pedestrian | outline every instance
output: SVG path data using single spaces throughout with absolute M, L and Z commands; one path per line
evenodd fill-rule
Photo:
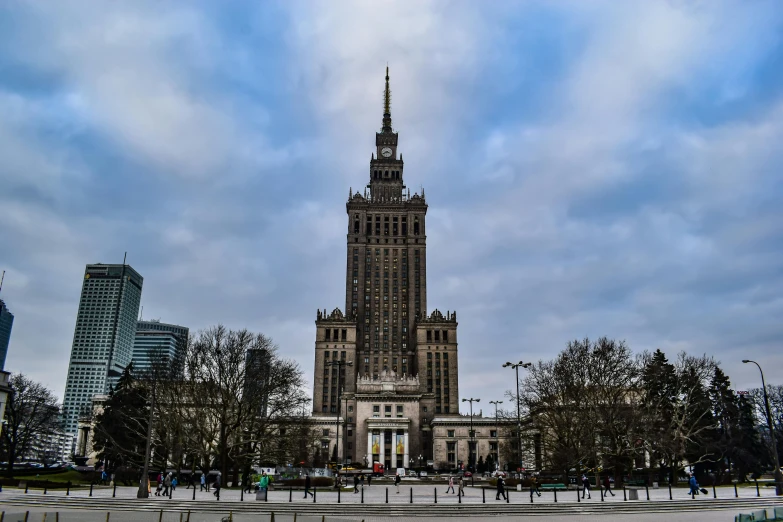
M 367 477 L 367 485 L 369 488 L 371 484 L 372 474 L 368 474 Z
M 360 482 L 359 475 L 354 475 L 354 494 L 358 494 L 359 492 L 359 484 Z
M 610 479 L 608 475 L 606 475 L 603 482 L 604 494 L 604 496 L 611 494 L 612 496 L 616 496 L 615 495 L 611 490 L 611 484 Z
M 505 484 L 503 478 L 504 477 L 498 476 L 497 481 L 497 487 L 496 500 L 500 500 L 501 495 L 503 498 L 503 500 L 507 500 L 506 494 L 505 491 Z
M 312 496 L 314 496 L 314 494 L 313 493 L 309 491 L 311 487 L 311 479 L 308 473 L 306 473 L 305 476 L 305 485 L 304 498 L 308 498 L 307 497 L 308 494 Z
M 177 477 L 172 477 L 172 491 L 175 491 L 178 484 L 178 480 Z
M 533 498 L 533 494 L 536 493 L 541 498 L 541 494 L 539 488 L 539 484 L 538 484 L 536 476 L 531 476 L 530 483 L 530 492 L 531 502 Z
M 206 489 L 206 477 L 205 473 L 202 472 L 200 478 L 200 491 L 205 491 Z
M 463 476 L 460 476 L 458 481 L 458 485 L 459 495 L 463 496 L 465 495 L 464 490 L 464 481 Z
M 212 494 L 217 498 L 219 498 L 219 493 L 222 485 L 221 482 L 221 474 L 219 471 L 215 479 L 215 492 Z
M 449 478 L 448 487 L 446 491 L 446 494 L 448 494 L 450 490 L 453 495 L 455 493 L 454 488 L 453 476 L 450 476 Z
M 155 496 L 160 496 L 161 492 L 163 488 L 163 480 L 164 478 L 162 472 L 158 474 L 156 487 L 156 491 Z
M 162 495 L 164 496 L 168 496 L 172 486 L 172 474 L 170 471 L 166 476 L 163 483 L 164 487 Z
M 699 486 L 695 476 L 692 472 L 689 475 L 689 485 L 690 489 L 689 492 L 693 498 L 694 496 L 699 494 Z
M 400 492 L 400 487 L 399 485 L 401 481 L 401 478 L 399 474 L 398 473 L 395 477 L 395 480 L 396 494 L 399 494 Z
M 263 491 L 264 492 L 265 500 L 266 500 L 268 492 L 269 477 L 267 475 L 265 471 L 262 471 L 262 474 L 259 480 L 259 491 Z M 248 488 L 249 490 L 249 485 Z
M 365 475 L 363 474 L 361 474 L 360 477 L 360 482 L 363 489 L 365 479 Z
M 583 474 L 581 480 L 583 485 L 582 498 L 583 500 L 585 497 L 585 493 L 587 493 L 587 498 L 589 499 L 591 498 L 590 493 L 590 482 L 588 478 L 587 478 L 585 474 Z

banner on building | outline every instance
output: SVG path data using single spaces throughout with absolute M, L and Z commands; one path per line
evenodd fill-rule
M 404 434 L 397 434 L 396 437 L 397 437 L 396 444 L 396 451 L 397 455 L 403 455 L 405 452 Z
M 380 435 L 378 434 L 373 434 L 372 437 L 372 454 L 377 455 L 381 454 L 380 453 Z

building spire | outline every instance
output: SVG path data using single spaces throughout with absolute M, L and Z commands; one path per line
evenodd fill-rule
M 389 68 L 387 64 L 385 80 L 384 103 L 383 125 L 382 132 L 392 132 L 391 119 L 390 109 L 391 99 L 391 95 L 389 83 Z

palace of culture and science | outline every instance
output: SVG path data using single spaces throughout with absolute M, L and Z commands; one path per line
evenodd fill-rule
M 427 204 L 423 192 L 411 195 L 404 182 L 404 162 L 398 147 L 398 133 L 393 130 L 390 106 L 391 97 L 387 67 L 382 126 L 375 139 L 376 148 L 369 165 L 369 182 L 363 192 L 350 192 L 346 207 L 348 218 L 347 228 L 345 312 L 337 308 L 330 312 L 319 310 L 317 314 L 313 398 L 313 420 L 322 430 L 321 449 L 333 457 L 336 443 L 339 462 L 383 463 L 386 469 L 416 467 L 428 463 L 452 468 L 463 462 L 469 463 L 469 450 L 475 462 L 479 455 L 498 454 L 498 447 L 511 433 L 506 429 L 498 435 L 494 418 L 473 417 L 474 439 L 469 438 L 469 417 L 459 415 L 457 312 L 427 311 Z

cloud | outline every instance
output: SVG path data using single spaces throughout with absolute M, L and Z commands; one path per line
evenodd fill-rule
M 367 183 L 368 161 L 381 120 L 384 66 L 391 65 L 392 115 L 406 163 L 405 180 L 414 192 L 425 186 L 428 202 L 428 308 L 458 310 L 462 394 L 499 399 L 514 377 L 499 372 L 502 361 L 553 357 L 569 339 L 605 335 L 627 340 L 634 349 L 705 352 L 722 359 L 739 387 L 755 385 L 755 373 L 733 363 L 748 352 L 770 367 L 780 363 L 782 280 L 777 266 L 783 246 L 781 221 L 783 102 L 779 79 L 783 17 L 775 2 L 551 3 L 387 2 L 304 2 L 164 5 L 142 2 L 95 10 L 86 2 L 7 5 L 0 26 L 0 170 L 2 219 L 0 264 L 10 272 L 2 295 L 17 316 L 7 367 L 28 372 L 60 393 L 63 388 L 84 263 L 118 261 L 124 251 L 145 278 L 144 315 L 200 329 L 219 322 L 266 332 L 311 375 L 315 309 L 343 306 L 345 197 Z

